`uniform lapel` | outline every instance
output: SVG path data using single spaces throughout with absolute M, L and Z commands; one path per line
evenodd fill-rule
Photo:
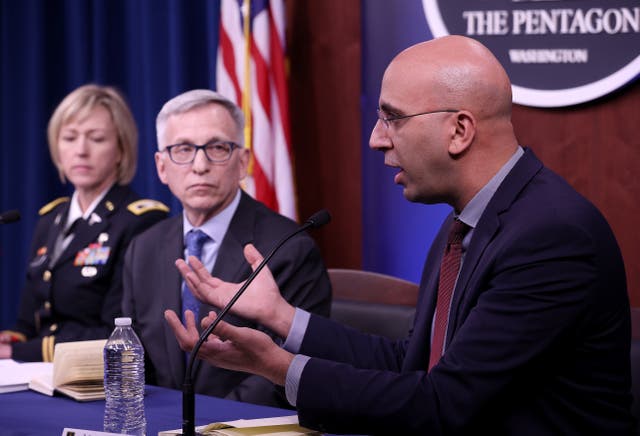
M 46 245 L 46 250 L 47 258 L 46 262 L 50 262 L 55 250 L 56 243 L 59 235 L 63 231 L 70 205 L 70 201 L 67 201 L 61 209 L 56 215 L 53 221 L 53 226 L 52 230 L 48 232 L 47 236 Z M 58 257 L 57 263 L 62 255 Z
M 115 213 L 119 208 L 127 206 L 123 202 L 126 192 L 124 188 L 114 185 L 100 202 L 87 220 L 82 220 L 77 223 L 74 229 L 74 236 L 69 245 L 62 253 L 57 263 L 61 264 L 75 258 L 79 252 L 89 247 L 90 244 L 100 242 L 105 246 L 110 247 L 108 231 L 110 216 Z

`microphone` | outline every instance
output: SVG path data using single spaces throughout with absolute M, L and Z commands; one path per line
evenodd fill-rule
M 0 214 L 0 224 L 4 224 L 14 222 L 19 220 L 20 218 L 20 214 L 18 210 L 10 210 Z
M 307 219 L 304 224 L 293 232 L 282 239 L 278 243 L 251 274 L 225 307 L 221 310 L 215 320 L 203 331 L 191 352 L 185 374 L 183 385 L 183 417 L 182 434 L 186 436 L 195 436 L 195 394 L 192 379 L 192 371 L 195 359 L 200 348 L 203 343 L 215 328 L 219 322 L 227 313 L 267 263 L 283 244 L 296 235 L 308 229 L 313 229 L 318 228 L 328 223 L 331 219 L 330 213 L 325 209 L 317 212 Z

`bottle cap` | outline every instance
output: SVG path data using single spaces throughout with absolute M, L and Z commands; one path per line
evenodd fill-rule
M 132 322 L 130 317 L 118 317 L 120 318 L 115 318 L 115 326 L 119 327 L 124 326 L 130 326 Z

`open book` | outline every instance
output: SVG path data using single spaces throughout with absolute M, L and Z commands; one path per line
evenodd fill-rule
M 289 416 L 244 420 L 244 419 L 233 421 L 214 423 L 203 426 L 196 427 L 196 433 L 201 435 L 222 436 L 245 436 L 249 435 L 254 436 L 320 436 L 323 434 L 303 427 L 299 425 L 297 414 Z M 158 432 L 158 436 L 166 436 L 181 435 L 182 431 L 179 429 Z
M 103 349 L 106 343 L 106 339 L 101 340 L 83 341 L 60 343 L 56 344 L 54 350 L 53 371 L 32 378 L 28 385 L 30 389 L 51 396 L 57 391 L 79 401 L 88 401 L 104 399 L 104 374 Z

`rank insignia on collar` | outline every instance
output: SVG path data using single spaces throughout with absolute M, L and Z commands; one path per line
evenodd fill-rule
M 88 221 L 89 225 L 91 225 L 102 222 L 102 220 L 100 216 L 97 213 L 93 212 L 90 216 L 89 220 Z

